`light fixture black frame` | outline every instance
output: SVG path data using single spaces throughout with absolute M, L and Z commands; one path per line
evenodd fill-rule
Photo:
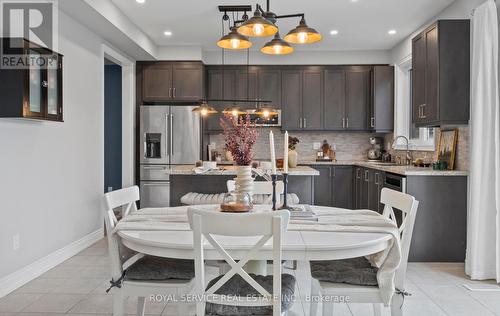
M 220 12 L 224 13 L 224 20 L 229 20 L 228 12 L 243 12 L 243 19 L 234 21 L 234 25 L 240 24 L 245 22 L 248 18 L 247 12 L 252 11 L 252 5 L 219 5 L 218 8 Z M 291 14 L 283 15 L 277 15 L 270 11 L 270 0 L 266 0 L 266 11 L 263 10 L 261 4 L 256 4 L 256 10 L 260 11 L 263 17 L 268 20 L 274 23 L 279 19 L 301 17 L 302 20 L 306 17 L 304 13 Z

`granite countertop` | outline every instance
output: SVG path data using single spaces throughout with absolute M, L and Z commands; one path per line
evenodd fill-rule
M 430 167 L 426 168 L 424 167 L 420 167 L 400 165 L 381 165 L 378 163 L 373 163 L 365 161 L 350 161 L 346 160 L 344 161 L 328 162 L 306 161 L 301 161 L 300 164 L 303 165 L 336 165 L 357 166 L 369 168 L 397 174 L 407 176 L 468 176 L 468 171 L 460 170 L 434 170 Z
M 237 171 L 237 166 L 220 166 L 221 170 L 213 170 L 203 173 L 194 173 L 194 165 L 174 165 L 166 168 L 165 171 L 166 173 L 172 175 L 208 175 L 212 176 L 223 175 L 236 175 Z M 318 176 L 320 172 L 308 166 L 299 166 L 296 168 L 289 168 L 289 175 L 294 176 Z M 278 175 L 282 172 L 278 170 Z

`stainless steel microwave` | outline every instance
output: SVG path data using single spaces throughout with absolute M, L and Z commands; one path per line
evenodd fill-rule
M 281 125 L 281 110 L 277 110 L 275 114 L 269 114 L 269 116 L 265 117 L 259 114 L 249 112 L 250 122 L 255 125 L 261 127 L 280 127 Z M 240 114 L 239 117 L 243 117 L 243 120 L 245 120 L 247 114 Z

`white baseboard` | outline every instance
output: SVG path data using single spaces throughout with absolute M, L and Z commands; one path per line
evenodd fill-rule
M 103 228 L 99 229 L 48 255 L 23 268 L 8 275 L 0 279 L 0 298 L 6 295 L 39 276 L 85 249 L 99 240 L 103 238 L 104 234 Z

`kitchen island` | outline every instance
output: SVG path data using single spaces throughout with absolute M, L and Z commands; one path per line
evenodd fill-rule
M 195 173 L 193 165 L 178 165 L 167 168 L 164 172 L 168 174 L 170 178 L 170 206 L 181 206 L 181 197 L 190 192 L 213 194 L 227 192 L 226 182 L 235 178 L 237 170 L 237 166 L 224 166 L 217 170 L 212 170 L 202 173 Z M 310 204 L 314 204 L 314 177 L 319 175 L 319 171 L 308 166 L 299 166 L 296 168 L 290 168 L 289 173 L 288 192 L 297 194 L 301 203 Z M 256 181 L 264 181 L 263 177 L 257 176 Z M 281 172 L 278 170 L 278 181 L 281 177 Z

